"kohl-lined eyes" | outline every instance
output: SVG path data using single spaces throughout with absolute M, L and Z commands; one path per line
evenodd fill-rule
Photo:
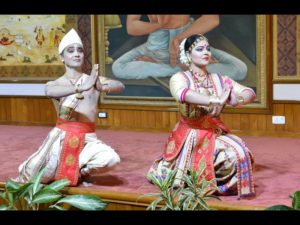
M 210 46 L 205 46 L 207 47 L 203 46 L 198 46 L 200 47 L 196 47 L 195 51 L 200 52 L 204 51 L 206 49 L 208 51 L 210 51 Z
M 75 52 L 75 48 L 71 47 L 67 49 L 67 52 L 70 53 L 74 53 Z M 77 52 L 82 53 L 83 53 L 83 48 L 77 48 Z

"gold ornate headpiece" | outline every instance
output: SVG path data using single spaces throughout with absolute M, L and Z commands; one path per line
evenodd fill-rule
M 203 40 L 208 41 L 208 39 L 204 36 L 201 34 L 199 34 L 199 36 L 192 44 L 186 52 L 184 47 L 186 42 L 187 38 L 183 39 L 179 47 L 180 51 L 180 62 L 188 66 L 189 66 L 191 62 L 190 61 L 187 56 L 187 53 L 192 51 L 191 50 L 195 47 L 195 46 L 197 43 Z
M 199 36 L 193 43 L 193 45 L 192 43 L 188 50 L 190 52 L 197 44 L 198 43 L 201 41 L 206 40 L 204 41 L 208 41 L 208 39 L 204 36 L 202 34 L 198 34 Z

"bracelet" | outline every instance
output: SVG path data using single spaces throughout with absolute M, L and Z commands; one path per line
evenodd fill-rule
M 184 103 L 185 102 L 185 98 L 186 94 L 187 93 L 189 89 L 187 88 L 185 88 L 182 92 L 180 98 L 180 103 Z

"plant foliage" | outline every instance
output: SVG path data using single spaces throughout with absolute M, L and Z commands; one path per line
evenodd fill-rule
M 150 210 L 154 210 L 158 209 L 163 210 L 210 210 L 210 209 L 207 203 L 207 199 L 214 198 L 221 200 L 216 196 L 211 193 L 218 188 L 214 184 L 214 179 L 207 181 L 206 176 L 204 176 L 206 166 L 204 160 L 201 160 L 199 164 L 199 171 L 190 170 L 187 174 L 183 173 L 183 180 L 185 184 L 185 187 L 174 187 L 174 183 L 176 179 L 176 175 L 179 170 L 177 169 L 171 170 L 165 178 L 158 176 L 158 177 L 152 174 L 148 174 L 148 177 L 158 189 L 159 189 L 160 193 L 152 193 L 146 195 L 150 196 L 157 196 L 157 199 L 150 204 L 147 209 Z
M 0 210 L 39 210 L 48 207 L 49 209 L 66 210 L 65 205 L 71 206 L 83 210 L 101 210 L 105 209 L 106 205 L 99 197 L 92 195 L 76 195 L 64 196 L 60 191 L 64 188 L 69 185 L 69 181 L 65 179 L 58 180 L 48 185 L 44 185 L 40 183 L 44 169 L 31 180 L 27 183 L 23 184 L 20 184 L 12 180 L 7 180 L 5 187 L 5 191 L 0 192 L 0 199 L 4 199 L 4 204 L 0 205 Z

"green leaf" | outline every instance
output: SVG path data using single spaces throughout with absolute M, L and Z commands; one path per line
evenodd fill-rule
M 188 195 L 183 203 L 183 208 L 181 209 L 185 210 L 189 210 L 190 205 L 191 201 L 191 197 L 189 196 Z
M 177 188 L 178 189 L 174 192 L 174 196 L 175 198 L 180 196 L 180 192 L 181 193 L 183 189 L 184 188 L 181 187 Z
M 52 205 L 48 207 L 50 208 L 54 208 L 61 211 L 65 211 L 68 210 L 60 206 L 56 205 Z
M 300 191 L 295 191 L 297 192 L 293 193 L 292 198 L 293 196 L 292 201 L 292 207 L 295 209 L 299 210 L 300 208 Z
M 32 203 L 31 202 L 31 198 L 30 196 L 32 191 L 33 183 L 29 182 L 29 183 L 24 184 L 19 190 L 17 194 L 16 195 L 16 199 L 19 199 L 20 202 L 20 199 L 24 199 L 27 203 L 28 204 Z
M 102 210 L 106 207 L 106 203 L 104 203 L 101 199 L 96 196 L 90 195 L 71 195 L 59 200 L 57 203 L 57 204 L 61 203 L 65 203 L 69 204 L 74 207 L 78 208 L 82 210 Z
M 0 205 L 0 211 L 9 210 L 11 208 L 5 205 Z
M 164 187 L 167 188 L 172 186 L 175 180 L 175 175 L 176 177 L 177 170 L 172 170 L 174 171 L 170 171 L 164 181 L 163 184 Z
M 192 183 L 191 177 L 185 174 L 183 177 L 183 180 L 187 185 L 189 187 L 193 186 L 193 181 Z
M 11 193 L 14 193 L 18 191 L 21 186 L 20 185 L 20 184 L 12 180 L 8 180 L 6 183 L 6 190 Z
M 0 198 L 5 199 L 6 199 L 6 197 L 5 192 L 0 191 Z
M 49 189 L 43 189 L 34 195 L 33 198 L 32 203 L 36 204 L 45 203 L 50 203 L 55 202 L 62 198 L 63 196 L 59 192 Z
M 209 210 L 209 207 L 205 201 L 201 198 L 197 198 L 197 201 L 200 206 L 207 210 Z
M 70 181 L 67 179 L 60 179 L 62 180 L 58 180 L 44 187 L 44 189 L 50 189 L 56 191 L 58 191 L 62 189 L 66 186 L 70 184 Z
M 158 198 L 151 203 L 147 208 L 147 210 L 155 210 L 156 209 L 158 204 L 164 200 L 160 197 Z
M 9 203 L 10 206 L 13 206 L 14 204 L 14 197 L 13 193 L 7 192 Z
M 215 195 L 205 195 L 204 199 L 209 199 L 213 198 L 218 200 L 221 201 L 221 198 Z
M 156 176 L 152 174 L 148 174 L 147 177 L 151 180 L 153 184 L 161 190 L 162 186 L 162 182 L 161 179 L 157 178 Z
M 40 182 L 45 170 L 46 170 L 46 167 L 42 169 L 33 179 L 33 183 L 34 183 L 32 191 L 33 196 L 36 192 L 38 192 L 42 186 L 40 183 Z
M 285 205 L 275 205 L 270 207 L 269 207 L 264 210 L 266 210 L 271 211 L 269 210 L 282 211 L 289 211 L 294 210 L 294 209 Z

